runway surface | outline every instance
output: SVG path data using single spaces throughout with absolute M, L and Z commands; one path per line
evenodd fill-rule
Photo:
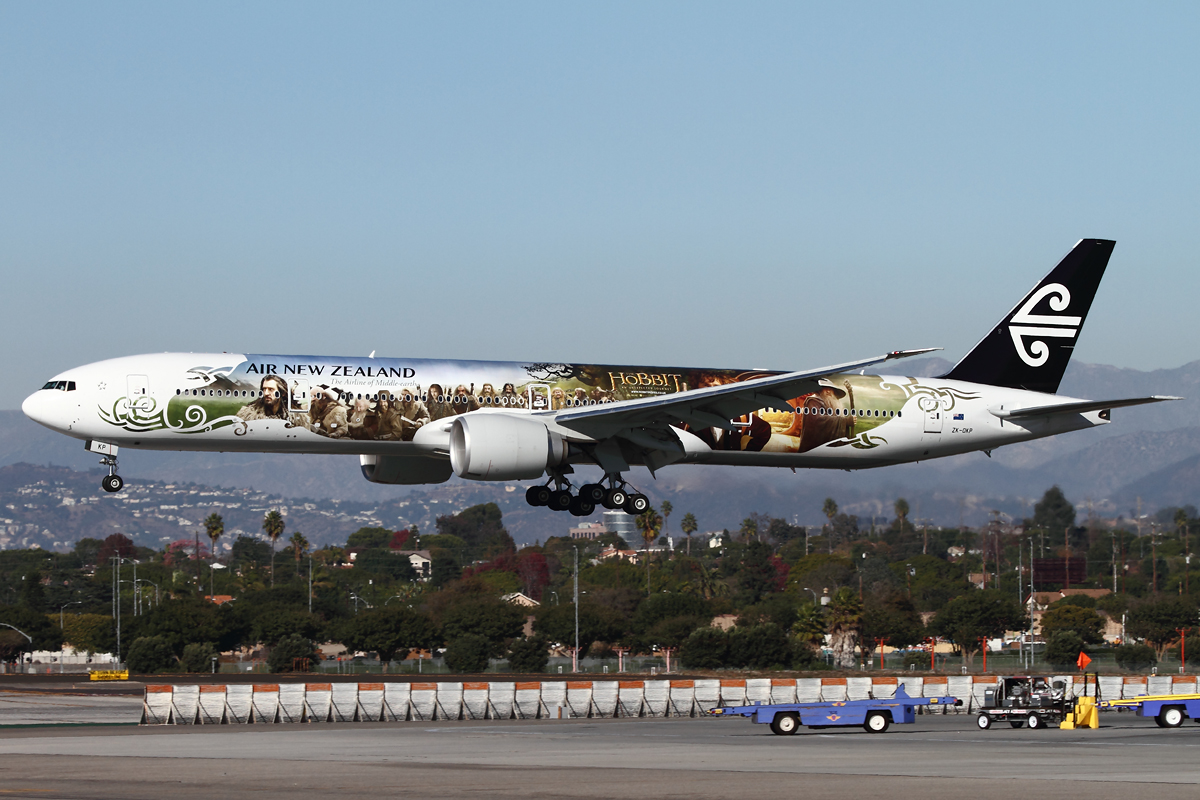
M 807 731 L 783 738 L 743 719 L 667 719 L 355 724 L 283 726 L 0 728 L 0 796 L 49 798 L 198 798 L 256 796 L 266 798 L 326 795 L 335 792 L 406 797 L 581 798 L 717 798 L 806 794 L 939 798 L 1125 798 L 1145 788 L 1156 798 L 1196 798 L 1200 781 L 1200 724 L 1167 731 L 1128 715 L 1106 715 L 1100 731 L 976 729 L 972 716 L 931 716 L 876 736 L 858 729 Z

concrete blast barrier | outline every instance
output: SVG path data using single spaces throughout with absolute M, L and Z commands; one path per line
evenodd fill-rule
M 975 707 L 997 679 L 993 676 L 879 677 L 873 678 L 799 678 L 524 681 L 422 682 L 188 685 L 147 685 L 141 720 L 143 724 L 247 724 L 477 720 L 697 716 L 717 705 L 745 705 L 749 701 L 779 703 L 847 700 L 866 695 L 879 699 L 892 698 L 901 684 L 910 696 L 941 697 L 952 695 Z M 1145 678 L 1101 678 L 1102 694 L 1109 699 L 1146 694 Z M 1150 686 L 1165 693 L 1194 690 L 1194 677 L 1160 676 Z M 948 713 L 949 709 L 938 705 L 925 713 Z M 1072 676 L 1055 676 L 1068 682 L 1070 692 Z
M 226 717 L 226 687 L 222 685 L 204 685 L 199 687 L 198 713 L 198 720 L 200 724 L 224 724 L 228 721 Z

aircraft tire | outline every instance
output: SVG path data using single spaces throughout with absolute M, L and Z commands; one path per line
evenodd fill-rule
M 563 490 L 557 490 L 551 492 L 548 505 L 552 510 L 559 511 L 569 510 L 572 500 L 572 496 L 569 491 Z
M 123 479 L 118 475 L 113 475 L 105 476 L 102 480 L 102 487 L 106 492 L 113 493 L 120 491 L 123 487 Z
M 617 488 L 611 488 L 606 493 L 603 502 L 604 507 L 613 510 L 623 509 L 629 496 L 623 489 Z
M 582 496 L 575 496 L 570 500 L 569 510 L 572 515 L 578 517 L 590 516 L 595 511 L 595 504 L 588 499 Z
M 533 486 L 528 488 L 526 494 L 526 499 L 529 505 L 537 507 L 548 505 L 550 497 L 551 491 L 548 486 Z
M 579 496 L 594 504 L 602 504 L 606 496 L 606 491 L 601 484 L 584 484 L 579 491 Z
M 627 504 L 627 512 L 634 515 L 639 515 L 644 513 L 649 507 L 649 499 L 644 495 L 640 494 L 630 495 Z

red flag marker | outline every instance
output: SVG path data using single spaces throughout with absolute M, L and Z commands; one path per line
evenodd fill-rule
M 1087 665 L 1091 663 L 1092 659 L 1085 653 L 1081 651 L 1078 658 L 1076 663 L 1078 667 L 1081 671 L 1086 669 Z

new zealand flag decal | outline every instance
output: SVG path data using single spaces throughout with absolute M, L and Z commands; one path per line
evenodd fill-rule
M 958 421 L 960 421 L 964 419 L 964 414 L 960 413 L 953 416 L 953 420 Z

